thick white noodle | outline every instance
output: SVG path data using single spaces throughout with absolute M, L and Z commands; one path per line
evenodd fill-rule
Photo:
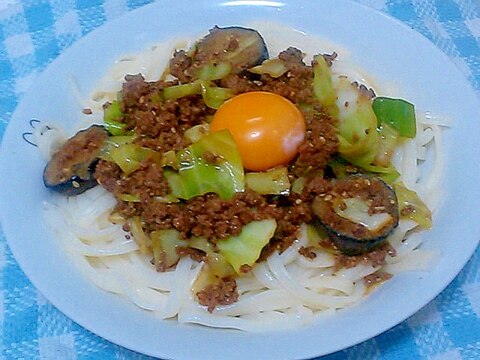
M 291 298 L 286 290 L 272 290 L 262 289 L 264 290 L 251 294 L 247 294 L 242 297 L 236 302 L 230 305 L 224 306 L 220 306 L 215 309 L 215 313 L 219 315 L 232 316 L 245 315 L 257 312 L 280 310 L 287 309 L 294 305 L 301 306 L 302 302 Z
M 430 173 L 423 186 L 423 192 L 419 193 L 432 211 L 435 211 L 440 206 L 443 195 L 441 186 L 442 176 L 444 169 L 444 158 L 442 150 L 443 147 L 441 127 L 432 124 L 432 128 L 435 140 L 433 144 L 433 149 L 435 160 L 432 165 Z
M 293 309 L 295 311 L 267 311 L 254 313 L 242 316 L 221 316 L 214 313 L 210 314 L 202 309 L 192 306 L 187 308 L 177 316 L 180 323 L 190 323 L 199 324 L 211 327 L 235 329 L 251 332 L 259 332 L 285 330 L 292 329 L 296 329 L 306 325 L 314 321 L 315 317 L 311 310 L 304 307 L 297 307 Z
M 330 308 L 341 308 L 356 301 L 356 296 L 352 296 L 348 297 L 344 296 L 331 296 L 317 293 L 299 284 L 298 279 L 293 278 L 289 273 L 282 262 L 280 257 L 276 251 L 267 259 L 267 263 L 272 273 L 279 282 L 281 287 L 289 292 L 291 296 L 299 299 L 305 304 L 313 309 Z M 362 295 L 357 292 L 357 297 Z
M 360 301 L 368 293 L 363 278 L 377 271 L 385 271 L 395 274 L 403 271 L 428 269 L 436 255 L 430 251 L 422 250 L 423 234 L 414 222 L 402 219 L 397 228 L 388 239 L 397 256 L 388 256 L 386 266 L 378 267 L 363 263 L 348 269 L 336 269 L 334 256 L 316 249 L 315 259 L 309 259 L 299 254 L 298 249 L 309 244 L 304 227 L 300 238 L 281 254 L 274 253 L 264 262 L 257 264 L 250 273 L 237 279 L 238 301 L 232 304 L 218 307 L 210 314 L 204 306 L 199 305 L 192 291 L 193 285 L 203 265 L 184 256 L 172 271 L 157 272 L 147 256 L 140 252 L 136 243 L 122 228 L 120 224 L 110 224 L 108 217 L 116 203 L 115 198 L 99 186 L 75 197 L 65 198 L 57 196 L 44 206 L 45 219 L 58 236 L 61 244 L 74 264 L 99 287 L 107 291 L 123 296 L 137 306 L 152 312 L 161 319 L 176 318 L 181 323 L 193 323 L 213 327 L 259 332 L 268 330 L 298 328 L 324 316 L 330 316 L 340 309 Z M 417 112 L 418 136 L 403 143 L 395 153 L 393 162 L 401 174 L 401 179 L 407 187 L 418 192 L 432 210 L 437 208 L 441 198 L 441 175 L 444 168 L 441 137 L 442 128 L 451 124 L 448 119 L 428 113 Z M 103 103 L 116 99 L 116 92 L 120 90 L 126 74 L 143 74 L 148 81 L 160 79 L 174 48 L 188 48 L 188 42 L 175 40 L 151 47 L 143 53 L 125 56 L 114 65 L 108 74 L 103 77 L 87 102 L 72 77 L 75 93 L 81 106 L 92 110 L 93 115 L 82 115 L 81 127 L 101 121 Z M 374 88 L 376 92 L 388 96 L 386 89 L 395 87 L 382 82 L 383 88 L 379 88 L 378 81 L 350 62 L 348 52 L 331 44 L 281 26 L 263 23 L 250 25 L 263 34 L 273 55 L 293 43 L 307 54 L 337 52 L 339 56 L 332 69 L 335 75 L 343 74 Z M 35 139 L 43 156 L 48 158 L 65 139 L 63 130 L 51 124 L 43 123 L 35 129 Z M 428 171 L 420 171 L 424 163 L 430 163 Z M 280 32 L 286 33 L 285 37 L 271 36 Z
M 391 263 L 384 266 L 383 271 L 384 271 L 393 275 L 408 271 L 428 271 L 432 266 L 436 259 L 438 259 L 438 252 L 431 250 L 416 249 L 411 251 L 408 256 L 403 258 L 402 260 L 395 263 Z

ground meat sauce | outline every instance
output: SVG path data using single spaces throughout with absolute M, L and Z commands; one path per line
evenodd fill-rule
M 238 299 L 237 285 L 235 279 L 230 277 L 220 279 L 219 284 L 213 284 L 207 285 L 207 287 L 196 294 L 198 299 L 199 303 L 206 306 L 209 312 L 213 312 L 213 311 L 217 305 L 226 305 L 231 304 L 237 301 Z
M 127 176 L 112 162 L 101 160 L 96 167 L 95 178 L 107 190 L 117 196 L 118 201 L 115 211 L 125 218 L 140 216 L 146 233 L 156 230 L 173 228 L 178 230 L 183 238 L 202 237 L 213 243 L 240 233 L 243 226 L 255 220 L 275 219 L 277 223 L 275 234 L 269 243 L 263 248 L 259 262 L 276 250 L 285 251 L 299 235 L 300 225 L 311 222 L 316 218 L 311 205 L 316 196 L 331 190 L 331 183 L 323 177 L 328 161 L 336 155 L 338 147 L 337 133 L 335 121 L 324 112 L 319 104 L 315 102 L 312 89 L 313 73 L 312 66 L 305 65 L 302 52 L 294 48 L 289 48 L 278 55 L 288 69 L 282 76 L 275 78 L 265 75 L 254 75 L 245 71 L 235 72 L 218 81 L 217 85 L 230 89 L 235 94 L 253 91 L 265 91 L 279 94 L 296 104 L 302 112 L 306 123 L 306 136 L 299 148 L 298 155 L 289 168 L 289 175 L 292 182 L 300 176 L 306 178 L 305 187 L 301 193 L 293 193 L 289 196 L 263 196 L 249 190 L 235 194 L 231 200 L 224 200 L 214 193 L 198 196 L 186 201 L 167 203 L 159 200 L 171 191 L 161 169 L 154 161 L 144 161 L 139 169 Z M 198 66 L 185 51 L 176 51 L 170 61 L 169 71 L 177 80 L 167 81 L 147 82 L 141 75 L 127 76 L 122 91 L 121 110 L 124 114 L 120 121 L 126 124 L 126 130 L 131 131 L 137 136 L 134 143 L 161 152 L 181 149 L 189 144 L 182 135 L 188 128 L 208 121 L 215 111 L 206 106 L 200 95 L 187 96 L 174 100 L 163 100 L 160 95 L 163 88 L 192 81 Z M 238 297 L 235 279 L 227 276 L 197 293 L 197 299 L 211 311 L 218 305 L 225 305 L 236 301 Z M 200 261 L 206 259 L 201 251 L 187 248 L 178 248 L 177 253 Z M 384 261 L 386 250 L 378 250 L 368 256 L 373 263 L 380 264 Z M 348 267 L 361 260 L 339 255 L 337 264 Z M 315 258 L 314 248 L 304 246 L 299 253 L 310 259 Z M 139 197 L 137 202 L 121 201 L 120 194 L 131 194 Z M 247 272 L 252 269 L 245 265 L 241 270 Z M 336 55 L 325 56 L 331 62 Z
M 311 85 L 313 80 L 313 71 L 311 66 L 307 66 L 303 61 L 303 55 L 298 49 L 290 48 L 279 54 L 279 58 L 283 60 L 288 70 L 285 74 L 277 78 L 273 78 L 267 75 L 262 75 L 258 78 L 253 78 L 249 73 L 242 73 L 228 76 L 220 81 L 221 86 L 230 88 L 236 94 L 252 91 L 265 91 L 275 93 L 288 99 L 297 105 L 304 104 L 312 104 L 313 94 L 313 90 Z
M 390 279 L 393 275 L 389 273 L 381 271 L 378 271 L 374 273 L 366 276 L 364 279 L 365 284 L 370 288 L 372 288 L 379 284 L 380 284 L 385 281 Z
M 141 135 L 136 142 L 140 145 L 157 151 L 164 152 L 171 150 L 180 150 L 189 144 L 183 137 L 185 130 L 195 125 L 206 122 L 208 117 L 213 115 L 214 111 L 206 106 L 201 96 L 190 96 L 172 100 L 162 100 L 159 94 L 163 88 L 177 84 L 177 82 L 146 82 L 141 75 L 126 76 L 126 81 L 123 86 L 121 106 L 124 116 L 122 120 L 126 125 L 126 130 L 133 130 L 135 134 Z
M 261 211 L 268 205 L 262 197 L 252 191 L 237 193 L 231 200 L 222 200 L 217 195 L 212 193 L 196 197 L 181 203 L 162 203 L 152 199 L 138 205 L 139 211 L 145 223 L 145 229 L 150 230 L 173 228 L 178 230 L 184 238 L 197 237 L 203 237 L 213 241 L 226 238 L 232 235 L 238 235 L 244 225 L 252 221 L 266 219 L 270 214 Z
M 171 75 L 177 78 L 180 82 L 185 83 L 190 82 L 194 74 L 189 70 L 192 69 L 192 58 L 187 55 L 186 51 L 182 50 L 174 52 L 173 57 L 170 61 L 169 67 Z
M 141 164 L 140 168 L 128 176 L 123 176 L 119 167 L 113 163 L 105 161 L 101 161 L 97 166 L 95 174 L 98 182 L 115 195 L 126 194 L 134 194 L 138 196 L 141 201 L 148 201 L 152 198 L 166 195 L 170 190 L 164 178 L 162 168 L 152 160 L 147 160 Z
M 331 159 L 332 155 L 336 153 L 338 147 L 338 143 L 336 129 L 331 118 L 324 114 L 320 110 L 316 109 L 312 112 L 304 113 L 307 128 L 305 141 L 299 146 L 299 153 L 294 165 L 294 173 L 297 175 L 305 174 L 314 169 L 325 169 L 329 160 Z
M 300 254 L 305 257 L 312 260 L 316 258 L 317 255 L 315 251 L 315 247 L 309 246 L 310 247 L 305 247 L 303 246 L 298 250 L 299 254 Z
M 380 267 L 385 265 L 385 261 L 387 256 L 392 256 L 392 257 L 396 255 L 395 251 L 389 244 L 384 244 L 378 248 L 365 254 L 352 256 L 344 255 L 338 255 L 335 259 L 335 269 L 347 268 L 351 268 L 356 266 L 362 263 L 366 263 L 371 264 L 375 267 Z
M 138 195 L 142 201 L 136 203 L 120 201 L 115 209 L 126 217 L 137 215 L 141 216 L 148 231 L 170 228 L 178 229 L 184 238 L 200 236 L 213 241 L 240 234 L 242 226 L 252 221 L 273 218 L 277 220 L 277 231 L 265 254 L 269 254 L 276 249 L 285 250 L 298 235 L 300 225 L 311 220 L 311 212 L 308 204 L 297 204 L 294 200 L 272 197 L 263 197 L 251 191 L 236 194 L 232 200 L 222 200 L 215 194 L 206 194 L 181 203 L 161 203 L 154 198 L 167 194 L 169 190 L 160 168 L 153 162 L 142 164 L 141 168 L 129 176 L 125 177 L 116 165 L 106 161 L 100 161 L 96 169 L 95 175 L 99 183 L 116 195 L 125 193 Z M 178 150 L 188 145 L 183 137 L 184 130 L 204 122 L 215 112 L 206 106 L 200 96 L 190 96 L 174 100 L 158 101 L 159 90 L 178 82 L 146 82 L 141 75 L 127 76 L 122 92 L 122 110 L 125 115 L 122 120 L 126 125 L 126 129 L 142 135 L 135 143 L 159 151 Z M 313 79 L 313 70 L 303 62 L 303 55 L 298 49 L 290 48 L 278 55 L 290 69 L 287 73 L 276 79 L 264 74 L 260 80 L 253 80 L 244 74 L 231 75 L 220 81 L 220 85 L 229 88 L 235 93 L 251 91 L 267 91 L 282 95 L 298 105 L 312 103 L 311 83 Z M 307 127 L 306 137 L 299 150 L 299 154 L 292 167 L 296 174 L 305 174 L 311 169 L 322 169 L 337 151 L 338 143 L 334 121 L 320 110 L 317 104 L 316 109 L 303 112 Z M 188 68 L 194 65 L 183 51 L 177 51 L 170 63 L 170 72 L 181 81 L 190 80 Z

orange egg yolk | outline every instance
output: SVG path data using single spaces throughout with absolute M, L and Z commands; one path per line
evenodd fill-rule
M 226 101 L 217 111 L 214 116 L 210 127 L 212 132 L 227 129 L 231 132 L 241 156 L 244 168 L 254 171 L 263 171 L 278 166 L 287 164 L 294 159 L 297 154 L 300 143 L 304 140 L 306 128 L 303 116 L 299 109 L 287 99 L 277 94 L 259 91 L 257 92 L 249 92 L 238 95 Z

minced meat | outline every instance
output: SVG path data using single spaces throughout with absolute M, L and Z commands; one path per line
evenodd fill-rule
M 395 251 L 389 244 L 385 244 L 374 250 L 364 254 L 360 255 L 349 256 L 345 255 L 340 255 L 336 256 L 335 261 L 335 269 L 346 268 L 351 268 L 356 266 L 362 263 L 370 264 L 374 267 L 380 267 L 385 265 L 385 261 L 387 256 L 397 256 Z
M 152 160 L 144 161 L 138 170 L 127 176 L 112 162 L 100 160 L 96 168 L 95 177 L 102 186 L 117 197 L 116 212 L 126 218 L 141 216 L 143 229 L 147 234 L 152 231 L 172 228 L 178 230 L 183 238 L 202 237 L 214 244 L 217 240 L 240 234 L 243 226 L 251 222 L 266 219 L 276 219 L 277 227 L 272 239 L 263 249 L 259 261 L 263 260 L 274 251 L 284 251 L 298 238 L 301 225 L 312 222 L 315 216 L 311 205 L 314 197 L 332 189 L 330 182 L 323 177 L 328 163 L 338 152 L 337 126 L 335 120 L 326 114 L 313 96 L 313 67 L 305 64 L 300 49 L 289 48 L 278 55 L 288 69 L 282 76 L 275 78 L 265 75 L 254 75 L 244 71 L 227 76 L 214 84 L 228 89 L 235 94 L 253 91 L 267 91 L 283 96 L 297 105 L 304 117 L 306 125 L 306 135 L 298 150 L 298 155 L 288 168 L 291 183 L 300 177 L 305 178 L 305 186 L 301 194 L 293 193 L 288 196 L 263 196 L 249 190 L 237 193 L 229 200 L 222 199 L 216 194 L 210 193 L 177 202 L 165 202 L 161 198 L 171 192 L 160 165 Z M 190 82 L 198 68 L 185 51 L 176 51 L 170 62 L 170 72 L 177 80 L 148 82 L 140 75 L 127 76 L 122 91 L 121 109 L 123 114 L 119 121 L 126 125 L 125 129 L 135 134 L 134 143 L 163 153 L 170 150 L 178 151 L 189 145 L 183 134 L 186 130 L 198 124 L 208 123 L 215 111 L 206 106 L 201 95 L 192 95 L 173 100 L 162 99 L 162 90 L 167 87 Z M 199 303 L 207 306 L 210 313 L 219 304 L 226 305 L 237 301 L 238 295 L 236 280 L 228 276 L 196 293 Z M 362 257 L 337 256 L 336 266 L 350 267 L 361 261 L 367 261 L 381 266 L 388 251 L 382 248 Z M 189 256 L 199 261 L 205 257 L 202 251 L 185 247 L 176 249 L 179 256 Z M 299 252 L 309 259 L 316 257 L 312 247 L 302 247 Z M 206 153 L 204 157 L 208 163 L 214 164 L 217 160 L 213 155 Z M 122 196 L 127 194 L 137 197 L 137 201 L 123 201 Z M 246 264 L 241 270 L 246 273 L 252 269 Z M 327 55 L 327 60 L 331 62 L 336 55 Z
M 202 290 L 197 293 L 198 302 L 202 305 L 207 306 L 209 312 L 213 312 L 213 311 L 217 305 L 228 305 L 233 303 L 238 300 L 238 294 L 236 280 L 230 277 L 220 279 L 219 284 L 212 284 L 208 285 Z
M 214 110 L 206 106 L 200 95 L 195 95 L 163 101 L 161 97 L 161 90 L 169 86 L 175 85 L 178 83 L 160 81 L 147 83 L 141 75 L 127 76 L 122 92 L 121 108 L 123 112 L 122 122 L 126 124 L 125 130 L 133 130 L 135 134 L 140 135 L 136 142 L 140 145 L 157 151 L 164 152 L 171 150 L 179 150 L 185 147 L 189 143 L 182 137 L 185 130 L 195 125 L 206 122 L 209 116 L 213 115 Z
M 381 271 L 378 271 L 374 273 L 364 277 L 364 283 L 370 288 L 385 281 L 390 279 L 393 275 L 389 273 Z
M 312 216 L 309 204 L 295 198 L 288 199 L 261 196 L 249 190 L 236 194 L 231 200 L 222 200 L 215 194 L 208 194 L 178 203 L 165 203 L 155 199 L 168 193 L 169 189 L 160 167 L 153 162 L 144 163 L 140 169 L 125 177 L 116 165 L 102 160 L 97 167 L 95 175 L 99 183 L 115 195 L 134 194 L 142 200 L 134 203 L 119 200 L 116 211 L 127 218 L 136 214 L 142 218 L 146 231 L 174 228 L 180 231 L 183 237 L 200 236 L 213 241 L 239 234 L 243 225 L 255 220 L 270 218 L 277 220 L 277 229 L 270 245 L 264 250 L 264 256 L 277 249 L 282 251 L 289 247 L 298 235 L 300 224 L 311 221 Z M 312 90 L 313 70 L 303 62 L 303 54 L 298 49 L 290 48 L 278 54 L 289 70 L 277 79 L 264 74 L 258 79 L 249 78 L 245 73 L 228 76 L 218 82 L 220 86 L 228 87 L 235 93 L 262 90 L 282 95 L 298 105 L 312 105 L 307 109 L 300 108 L 306 121 L 306 136 L 299 148 L 299 154 L 292 167 L 296 176 L 305 175 L 311 170 L 323 169 L 331 157 L 336 153 L 338 145 L 335 122 L 322 112 L 318 105 L 312 104 Z M 125 116 L 120 120 L 126 124 L 126 129 L 142 135 L 135 140 L 137 144 L 162 152 L 184 148 L 188 144 L 183 135 L 185 130 L 197 124 L 204 123 L 214 111 L 206 106 L 200 95 L 188 96 L 175 100 L 159 101 L 159 94 L 164 87 L 179 84 L 175 81 L 168 82 L 160 81 L 147 83 L 141 75 L 127 76 L 122 92 L 122 110 Z M 170 72 L 182 83 L 191 79 L 190 67 L 194 65 L 184 51 L 177 51 L 170 63 Z

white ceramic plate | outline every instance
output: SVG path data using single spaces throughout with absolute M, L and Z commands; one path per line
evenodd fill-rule
M 471 87 L 445 55 L 420 35 L 388 17 L 363 6 L 345 1 L 234 1 L 230 2 L 177 0 L 149 5 L 112 22 L 83 38 L 53 62 L 27 93 L 18 107 L 4 135 L 0 163 L 0 188 L 2 224 L 7 240 L 19 264 L 36 287 L 60 310 L 87 329 L 115 343 L 146 354 L 167 358 L 225 358 L 234 359 L 257 358 L 270 359 L 315 357 L 345 348 L 377 335 L 402 321 L 425 305 L 444 289 L 461 269 L 476 248 L 480 234 L 480 222 L 475 221 L 480 195 L 478 184 L 480 167 L 468 165 L 476 162 L 480 149 L 477 137 L 480 132 L 480 105 Z M 418 108 L 428 109 L 456 120 L 455 126 L 446 132 L 444 140 L 446 166 L 444 204 L 436 219 L 425 246 L 438 249 L 441 253 L 438 262 L 430 272 L 401 274 L 376 291 L 358 306 L 324 319 L 313 325 L 297 331 L 256 334 L 191 326 L 180 326 L 171 321 L 163 321 L 115 296 L 98 289 L 79 274 L 59 248 L 50 231 L 41 219 L 41 202 L 49 198 L 49 193 L 42 185 L 41 176 L 44 164 L 36 149 L 22 140 L 22 133 L 30 131 L 30 119 L 55 119 L 65 121 L 66 127 L 73 127 L 79 110 L 67 79 L 74 73 L 82 89 L 90 89 L 119 55 L 141 50 L 150 44 L 163 41 L 177 35 L 193 36 L 206 31 L 214 25 L 233 25 L 264 19 L 291 26 L 303 31 L 329 39 L 349 49 L 354 60 L 371 73 L 398 83 L 406 97 L 414 101 Z

